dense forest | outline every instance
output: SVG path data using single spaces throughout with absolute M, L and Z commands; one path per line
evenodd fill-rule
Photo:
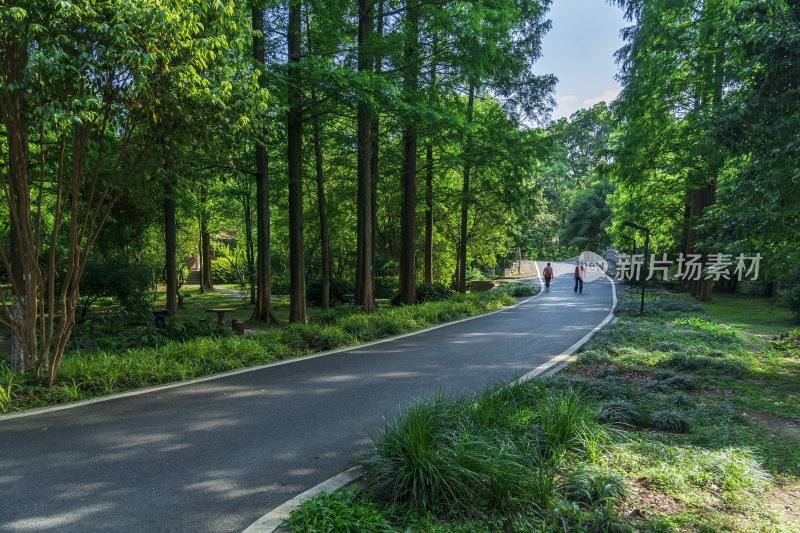
M 440 283 L 465 293 L 470 281 L 503 273 L 519 248 L 525 258 L 569 258 L 584 250 L 629 249 L 627 222 L 650 228 L 650 253 L 759 255 L 765 288 L 800 300 L 798 272 L 800 220 L 800 5 L 783 0 L 618 0 L 630 22 L 618 59 L 623 90 L 617 100 L 550 122 L 556 78 L 534 68 L 547 30 L 549 0 L 291 1 L 120 0 L 111 2 L 28 0 L 0 5 L 0 186 L 0 252 L 2 256 L 4 323 L 17 339 L 15 367 L 45 372 L 51 385 L 72 330 L 96 296 L 112 296 L 129 306 L 149 305 L 155 285 L 165 287 L 167 313 L 178 314 L 182 288 L 194 268 L 205 291 L 217 283 L 236 283 L 250 295 L 254 320 L 276 325 L 271 295 L 289 295 L 289 322 L 306 323 L 309 295 L 320 308 L 332 306 L 331 290 L 353 294 L 354 304 L 370 314 L 378 297 L 414 305 L 418 283 Z M 711 298 L 712 279 L 686 282 L 693 295 Z

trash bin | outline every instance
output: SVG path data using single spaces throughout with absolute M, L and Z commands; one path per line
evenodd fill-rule
M 157 332 L 162 332 L 166 330 L 166 322 L 167 310 L 161 310 L 159 311 L 153 311 L 155 319 L 155 328 Z

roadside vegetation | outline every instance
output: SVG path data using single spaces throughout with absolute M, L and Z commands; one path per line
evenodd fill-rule
M 800 395 L 800 332 L 792 329 L 790 312 L 773 307 L 766 318 L 760 306 L 748 307 L 748 299 L 725 295 L 706 306 L 720 317 L 683 298 L 654 291 L 647 293 L 645 317 L 638 317 L 638 295 L 621 292 L 617 321 L 600 331 L 564 372 L 549 378 L 487 389 L 473 397 L 455 397 L 442 393 L 413 403 L 371 436 L 376 448 L 358 463 L 364 474 L 357 487 L 319 495 L 293 512 L 287 524 L 294 531 L 412 531 L 455 532 L 512 531 L 646 531 L 650 532 L 797 531 L 800 526 Z M 786 328 L 784 338 L 774 341 L 760 337 L 765 320 L 774 328 Z M 736 316 L 736 328 L 720 319 Z
M 516 303 L 513 297 L 536 294 L 536 286 L 507 284 L 491 292 L 462 294 L 422 287 L 418 293 L 425 301 L 415 306 L 381 306 L 376 313 L 367 315 L 355 306 L 345 305 L 325 311 L 317 311 L 309 324 L 289 324 L 282 328 L 252 330 L 244 337 L 235 336 L 230 328 L 218 326 L 200 308 L 186 315 L 209 319 L 205 325 L 196 320 L 169 320 L 167 329 L 160 333 L 154 330 L 152 314 L 124 318 L 113 315 L 97 320 L 86 320 L 74 328 L 56 383 L 49 389 L 36 384 L 32 376 L 13 373 L 5 360 L 0 365 L 0 413 L 89 398 L 132 389 L 184 380 L 306 355 L 314 352 L 348 346 L 410 332 L 435 325 L 492 311 Z M 220 296 L 203 296 L 204 303 Z

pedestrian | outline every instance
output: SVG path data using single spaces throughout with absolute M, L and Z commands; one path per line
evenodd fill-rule
M 574 274 L 575 281 L 575 285 L 574 292 L 582 293 L 583 283 L 584 278 L 585 274 L 585 268 L 579 259 L 577 263 Z
M 551 280 L 553 276 L 553 270 L 550 263 L 549 261 L 543 271 L 543 275 L 545 283 L 546 291 L 544 291 L 549 293 Z

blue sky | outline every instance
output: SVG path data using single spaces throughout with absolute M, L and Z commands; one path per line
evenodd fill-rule
M 536 73 L 554 73 L 558 79 L 555 96 L 557 106 L 551 118 L 568 117 L 579 109 L 590 107 L 600 101 L 610 102 L 616 97 L 620 89 L 619 83 L 614 79 L 617 69 L 613 54 L 624 44 L 619 35 L 620 30 L 629 24 L 624 20 L 621 8 L 610 5 L 604 0 L 554 0 L 548 17 L 552 20 L 552 28 L 544 38 L 542 56 L 535 66 Z

